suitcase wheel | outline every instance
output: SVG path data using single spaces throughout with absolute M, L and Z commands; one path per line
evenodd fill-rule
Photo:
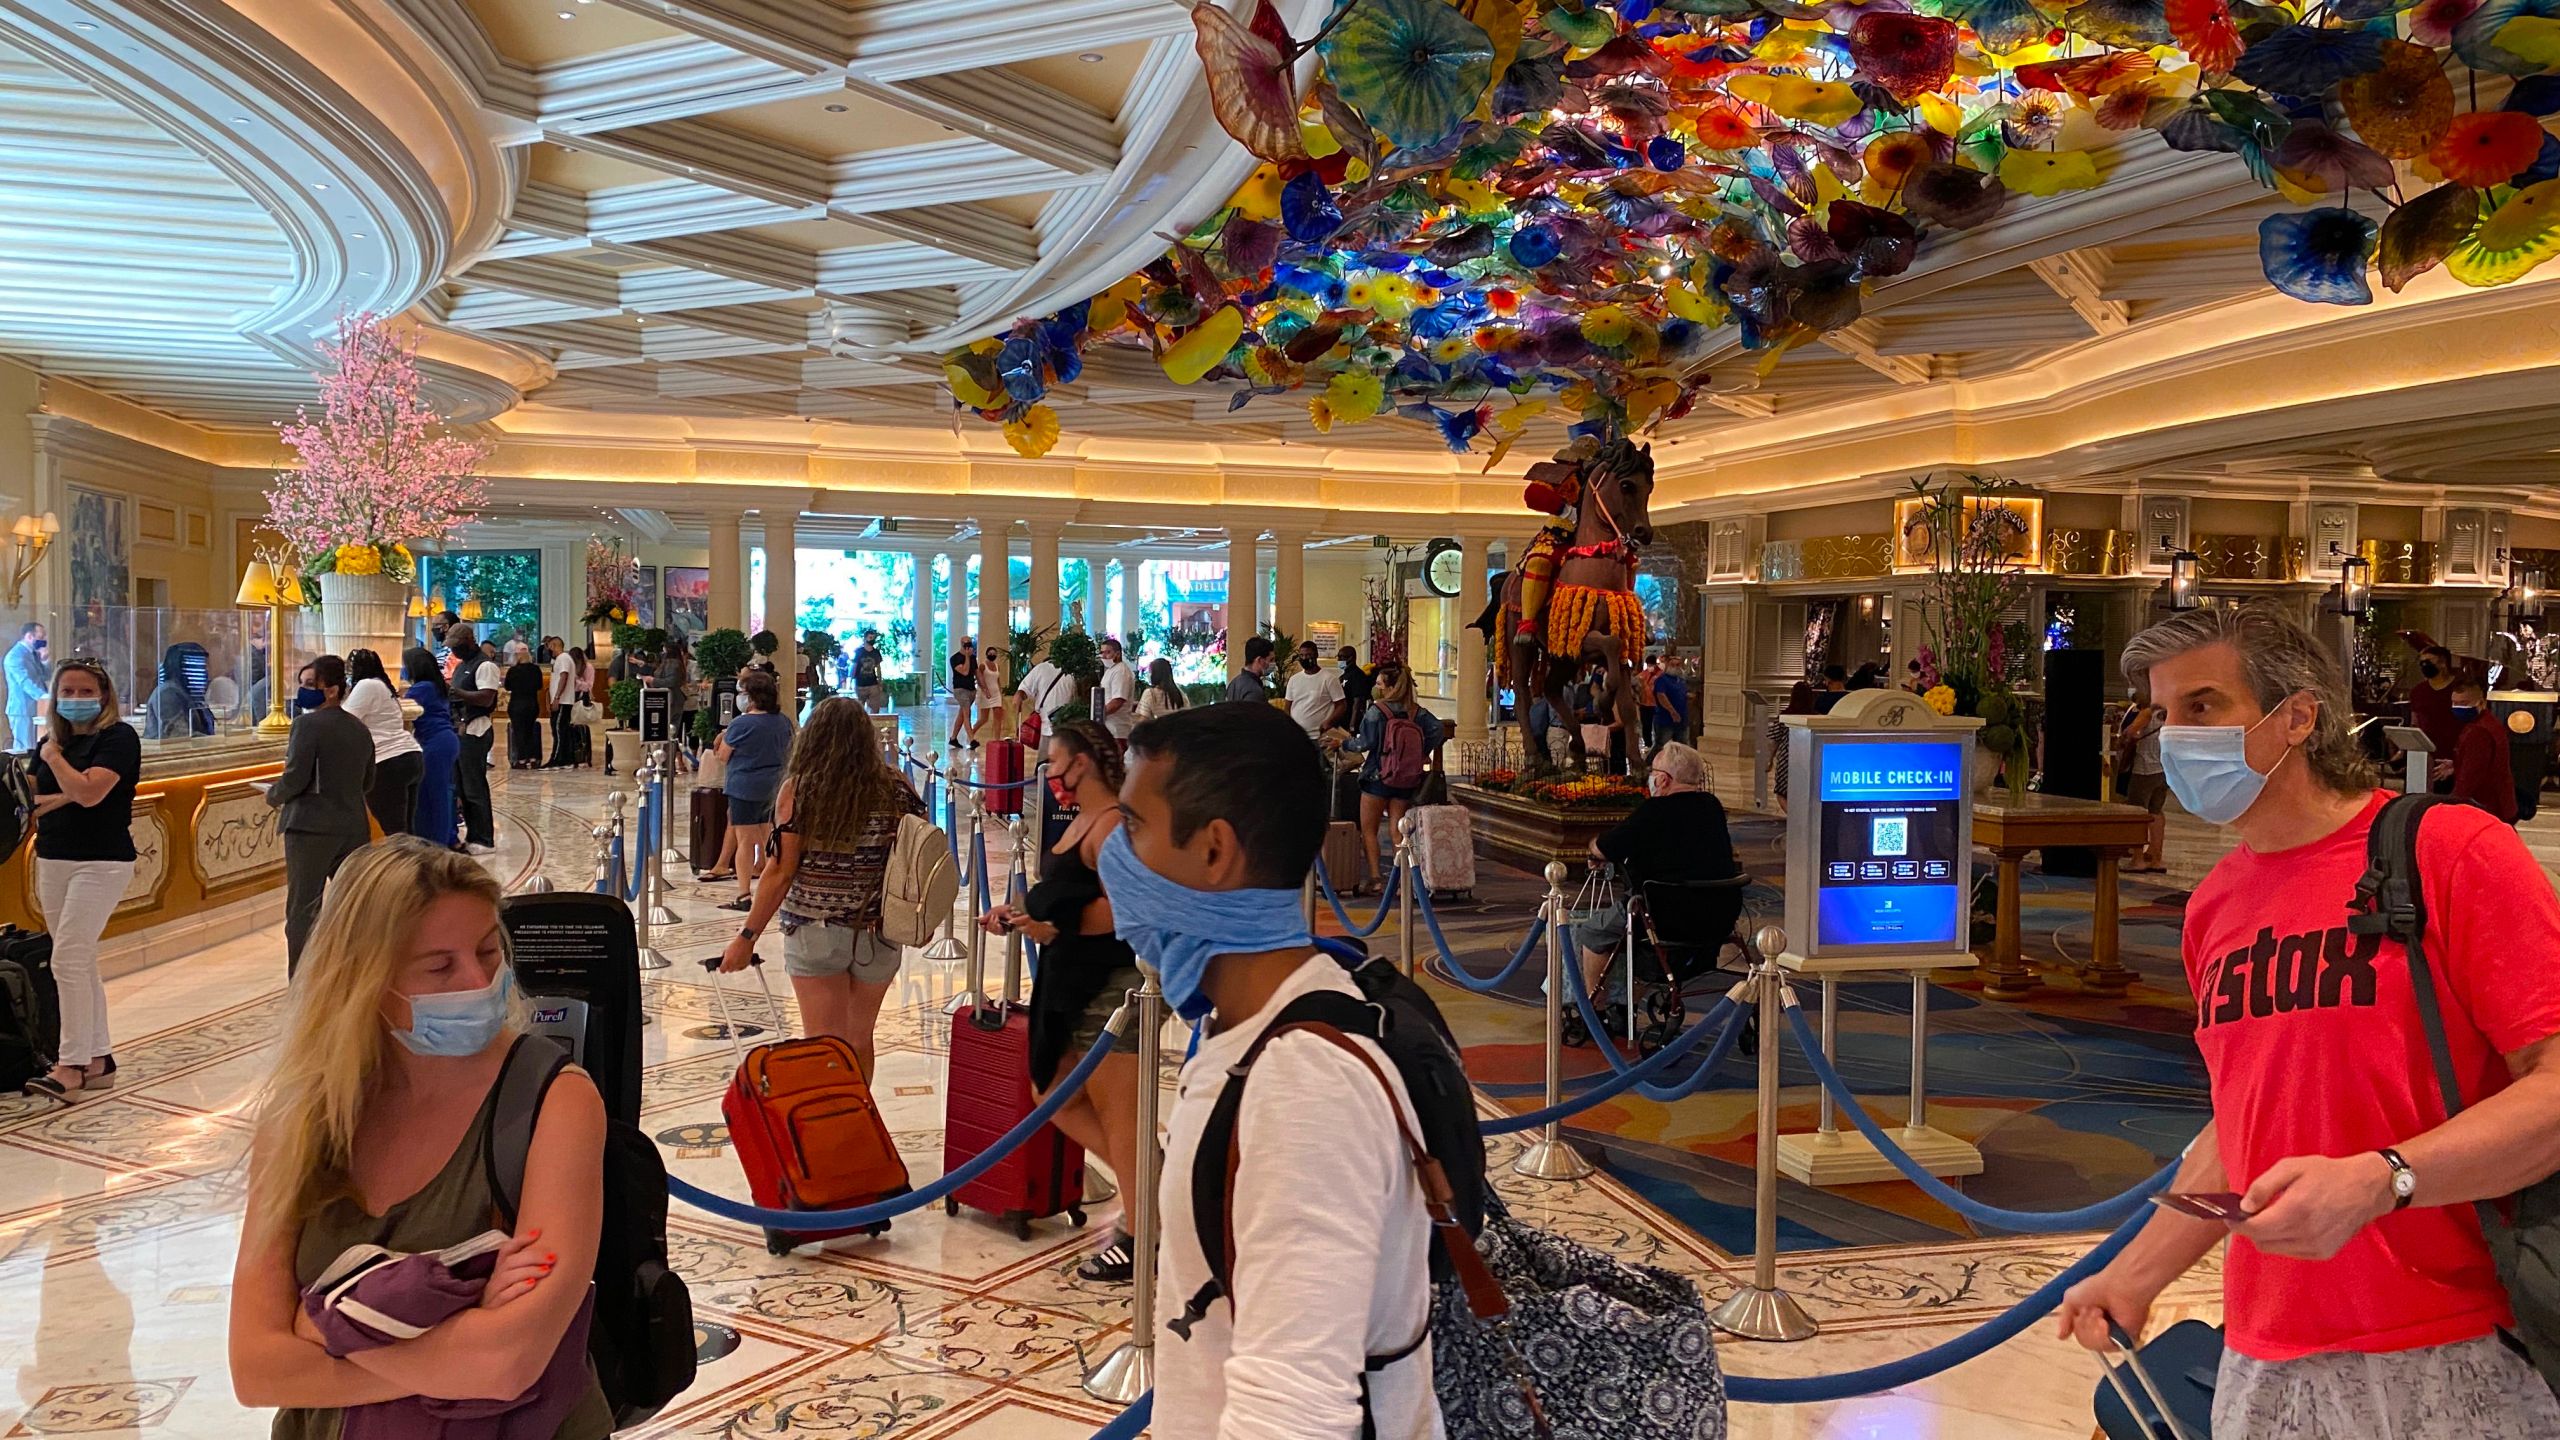
M 797 1240 L 786 1232 L 767 1229 L 762 1232 L 769 1255 L 779 1257 L 787 1254 L 796 1246 Z
M 1017 1240 L 1026 1241 L 1032 1238 L 1032 1228 L 1030 1214 L 1026 1211 L 1015 1211 L 1008 1216 Z
M 1067 1212 L 1072 1226 L 1081 1229 L 1087 1224 L 1087 1216 L 1085 1211 L 1078 1207 L 1070 1207 Z
M 875 1237 L 884 1235 L 890 1231 L 893 1221 L 883 1220 L 863 1228 L 863 1232 L 866 1236 Z
M 946 1196 L 943 1202 L 943 1207 L 947 1216 L 957 1217 L 960 1209 L 960 1203 L 954 1196 Z
M 1576 1011 L 1569 1009 L 1563 1014 L 1560 1037 L 1565 1047 L 1584 1048 L 1592 1042 L 1590 1032 Z

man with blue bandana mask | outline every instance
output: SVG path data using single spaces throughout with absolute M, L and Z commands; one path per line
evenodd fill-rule
M 2447 1121 L 2407 949 L 2398 939 L 2349 927 L 2377 816 L 2387 801 L 2353 736 L 2342 677 L 2332 651 L 2272 607 L 2188 610 L 2133 637 L 2122 658 L 2128 680 L 2165 712 L 2159 759 L 2180 806 L 2238 839 L 2186 903 L 2181 947 L 2213 1112 L 2170 1188 L 2206 1211 L 2237 1209 L 2231 1223 L 2163 1207 L 2113 1263 L 2066 1293 L 2060 1332 L 2104 1351 L 2111 1326 L 2138 1336 L 2161 1289 L 2223 1244 L 2225 1342 L 2210 1428 L 2217 1440 L 2302 1440 L 2351 1434 L 2446 1440 L 2560 1435 L 2560 1400 L 2498 1333 L 2515 1319 L 2472 1204 L 2509 1195 L 2560 1169 L 2560 895 L 2511 828 L 2472 805 L 2439 805 L 2416 827 L 2416 877 L 2425 912 L 2422 953 L 2443 1002 L 2446 1047 L 2466 1105 Z
M 1230 1295 L 1178 1332 L 1169 1324 L 1212 1276 L 1192 1210 L 1192 1172 L 1204 1129 L 1229 1073 L 1292 1000 L 1324 989 L 1360 996 L 1341 963 L 1316 949 L 1299 907 L 1300 889 L 1327 831 L 1327 784 L 1316 746 L 1286 714 L 1265 704 L 1225 703 L 1172 713 L 1140 725 L 1130 737 L 1121 824 L 1101 851 L 1100 870 L 1120 934 L 1159 975 L 1170 1005 L 1204 1029 L 1169 1116 L 1159 1207 L 1155 1431 L 1210 1440 L 1346 1440 L 1369 1432 L 1385 1440 L 1428 1440 L 1441 1434 L 1427 1334 L 1430 1222 L 1400 1126 L 1417 1123 L 1393 1062 L 1366 1037 L 1349 1037 L 1371 1064 L 1310 1033 L 1283 1032 L 1261 1051 L 1236 1124 L 1238 1161 L 1228 1192 L 1234 1251 Z M 1363 1376 L 1369 1356 L 1403 1356 Z

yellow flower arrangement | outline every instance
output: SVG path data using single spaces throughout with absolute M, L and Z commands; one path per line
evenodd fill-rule
M 1921 697 L 1924 703 L 1931 711 L 1940 716 L 1951 716 L 1956 712 L 1956 694 L 1950 685 L 1939 684 L 1927 690 Z
M 368 576 L 382 573 L 382 560 L 379 550 L 369 544 L 349 543 L 338 546 L 335 555 L 335 569 L 337 573 L 352 576 Z

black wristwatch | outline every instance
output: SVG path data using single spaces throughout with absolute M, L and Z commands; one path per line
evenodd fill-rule
M 2377 1152 L 2391 1169 L 2391 1187 L 2394 1199 L 2393 1211 L 2407 1208 L 2412 1202 L 2417 1181 L 2415 1171 L 2395 1149 L 2385 1147 Z
M 752 942 L 758 938 L 760 932 L 753 928 L 742 924 L 737 933 L 737 938 L 747 939 Z

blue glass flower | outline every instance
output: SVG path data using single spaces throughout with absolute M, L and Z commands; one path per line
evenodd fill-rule
M 2373 301 L 2365 270 L 2377 244 L 2378 227 L 2372 220 L 2344 207 L 2326 207 L 2302 212 L 2271 215 L 2259 225 L 2261 266 L 2271 284 L 2283 293 L 2306 302 L 2339 305 L 2366 305 Z
M 1283 223 L 1291 239 L 1306 245 L 1320 244 L 1341 227 L 1344 216 L 1317 174 L 1312 169 L 1299 173 L 1287 182 L 1279 199 Z
M 2371 30 L 2350 30 L 2299 24 L 2284 27 L 2250 44 L 2233 68 L 2234 77 L 2250 85 L 2283 95 L 2308 96 L 2319 95 L 2346 78 L 2372 72 L 2382 67 L 2386 35 Z
M 1513 260 L 1526 268 L 1535 269 L 1550 263 L 1556 259 L 1561 249 L 1560 239 L 1552 229 L 1542 226 L 1528 226 L 1515 231 L 1508 246 Z
M 1685 164 L 1686 152 L 1680 141 L 1669 135 L 1657 135 L 1646 143 L 1646 161 L 1656 170 L 1666 172 L 1678 171 Z

